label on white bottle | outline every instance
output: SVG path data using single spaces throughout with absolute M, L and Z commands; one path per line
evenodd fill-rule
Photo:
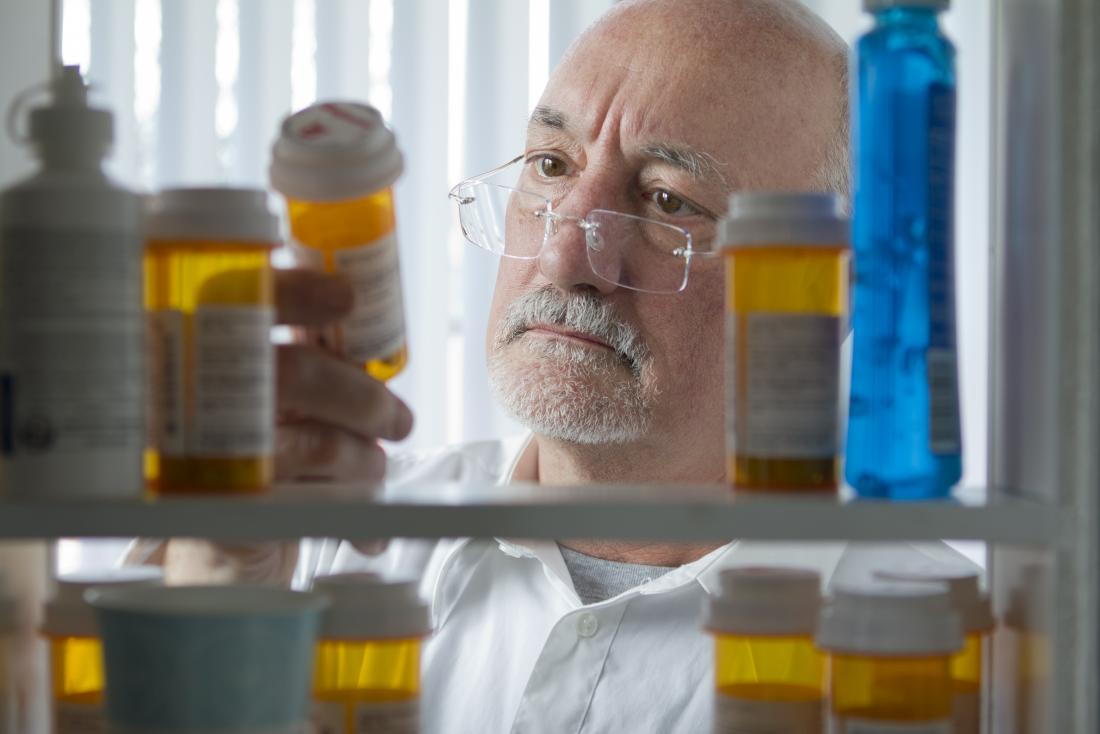
M 102 734 L 105 730 L 105 718 L 101 705 L 63 701 L 58 701 L 55 710 L 55 734 Z
M 824 718 L 824 700 L 811 701 L 770 701 L 745 699 L 718 693 L 715 698 L 714 734 L 822 734 Z
M 314 734 L 419 734 L 420 707 L 418 698 L 401 701 L 371 702 L 349 702 L 315 701 L 313 705 L 312 718 Z M 349 709 L 351 726 L 348 730 Z
M 952 726 L 950 721 L 897 722 L 880 721 L 852 718 L 835 719 L 832 734 L 952 734 Z
M 348 359 L 361 362 L 387 357 L 398 351 L 405 343 L 405 325 L 396 233 L 391 233 L 366 246 L 333 251 L 334 268 L 348 277 L 351 282 L 355 297 L 353 309 L 342 325 L 344 349 Z
M 5 489 L 16 494 L 79 494 L 89 496 L 133 496 L 141 492 L 141 460 L 145 443 L 140 241 L 128 232 L 64 233 L 12 228 L 0 232 L 0 443 Z
M 269 334 L 274 322 L 274 310 L 270 307 L 242 306 L 199 306 L 194 315 L 193 361 L 194 365 L 194 399 L 189 450 L 192 455 L 208 457 L 248 457 L 270 454 L 274 447 L 274 348 Z
M 181 311 L 168 309 L 150 311 L 147 315 L 147 364 L 149 380 L 148 409 L 149 444 L 163 456 L 185 456 L 187 449 L 186 401 L 185 380 L 185 317 Z
M 766 458 L 829 458 L 838 451 L 838 420 L 840 344 L 840 321 L 836 316 L 775 313 L 752 313 L 745 317 L 745 334 L 738 334 L 736 315 L 728 318 L 728 337 L 734 346 L 727 373 L 730 394 L 737 396 L 726 427 L 733 430 L 731 445 L 738 455 Z M 738 380 L 745 380 L 745 390 L 738 390 Z M 745 400 L 745 405 L 736 405 L 738 399 Z M 738 376 L 738 367 L 746 372 Z M 736 357 L 741 350 L 744 358 Z

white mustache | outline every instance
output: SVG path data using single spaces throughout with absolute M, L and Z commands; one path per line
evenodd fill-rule
M 650 355 L 649 350 L 637 329 L 619 318 L 608 303 L 591 294 L 566 294 L 550 285 L 519 297 L 509 306 L 498 331 L 498 346 L 509 345 L 531 328 L 539 324 L 557 325 L 592 337 L 608 345 L 635 374 L 639 374 L 643 363 Z

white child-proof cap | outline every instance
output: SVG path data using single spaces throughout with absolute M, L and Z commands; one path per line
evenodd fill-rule
M 817 572 L 810 569 L 770 567 L 746 567 L 725 570 L 720 575 L 720 594 L 711 598 L 706 626 L 710 631 L 723 634 L 760 635 L 813 635 L 817 626 L 821 603 L 820 587 L 821 579 Z
M 822 610 L 817 641 L 820 648 L 835 653 L 872 656 L 928 656 L 949 655 L 959 651 L 964 644 L 959 616 L 951 607 L 946 584 L 930 582 L 864 582 L 840 583 L 833 590 L 833 596 Z
M 947 586 L 951 604 L 960 617 L 964 634 L 986 633 L 993 629 L 995 621 L 989 596 L 981 592 L 978 572 L 969 569 L 945 567 L 944 565 L 931 562 L 917 562 L 903 564 L 891 569 L 879 569 L 874 572 L 875 578 L 890 581 L 927 581 L 943 583 Z
M 45 605 L 45 616 L 41 632 L 48 636 L 98 637 L 99 631 L 93 609 L 85 603 L 84 592 L 91 588 L 128 586 L 133 585 L 158 586 L 163 584 L 164 576 L 162 568 L 151 566 L 127 566 L 102 572 L 74 574 L 58 579 L 56 595 Z
M 272 188 L 290 198 L 308 201 L 336 201 L 365 196 L 393 184 L 403 171 L 403 159 L 391 130 L 387 128 L 381 115 L 375 108 L 364 104 L 347 102 L 316 103 L 288 117 L 282 123 L 279 138 L 274 142 L 269 173 Z
M 409 580 L 387 580 L 372 573 L 346 573 L 318 577 L 314 580 L 313 591 L 328 598 L 330 605 L 323 615 L 318 636 L 323 639 L 358 640 L 403 639 L 423 637 L 431 633 L 430 609 L 419 597 L 417 582 Z
M 847 247 L 849 239 L 849 223 L 843 212 L 842 200 L 836 194 L 815 192 L 738 192 L 729 197 L 727 215 L 719 222 L 720 247 L 759 246 L 766 245 Z
M 267 205 L 267 193 L 261 189 L 245 188 L 215 187 L 211 188 L 171 188 L 150 196 L 146 199 L 145 222 L 146 235 L 149 239 L 214 241 L 231 241 L 243 243 L 272 244 L 279 242 L 278 220 Z

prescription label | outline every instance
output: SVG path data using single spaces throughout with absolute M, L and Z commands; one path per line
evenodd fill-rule
M 415 698 L 410 700 L 377 702 L 345 701 L 314 701 L 312 720 L 314 734 L 418 734 L 420 718 L 419 699 Z
M 952 726 L 950 721 L 902 722 L 887 722 L 847 718 L 835 721 L 831 734 L 952 734 Z
M 822 734 L 824 701 L 773 701 L 745 699 L 718 693 L 715 698 L 714 734 Z
M 102 734 L 105 730 L 105 720 L 102 708 L 98 705 L 67 702 L 58 702 L 55 711 L 55 728 L 56 734 Z
M 838 420 L 840 345 L 840 321 L 836 316 L 775 313 L 750 313 L 743 317 L 731 316 L 729 338 L 735 349 L 727 374 L 732 384 L 727 387 L 735 397 L 734 418 L 726 428 L 734 430 L 730 441 L 737 454 L 765 458 L 829 458 L 838 451 Z
M 192 455 L 210 457 L 246 457 L 270 454 L 274 447 L 275 378 L 274 349 L 270 335 L 275 313 L 271 307 L 242 306 L 201 306 L 195 310 L 193 343 L 194 393 L 191 427 L 190 447 Z
M 405 344 L 405 325 L 396 233 L 391 233 L 366 246 L 337 250 L 332 253 L 335 268 L 350 280 L 355 295 L 355 299 L 352 311 L 342 324 L 343 349 L 350 359 L 363 362 L 391 356 Z

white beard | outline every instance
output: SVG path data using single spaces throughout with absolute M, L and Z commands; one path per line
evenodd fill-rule
M 585 445 L 622 444 L 638 440 L 648 432 L 656 390 L 651 383 L 648 353 L 631 327 L 615 321 L 609 310 L 590 302 L 561 304 L 579 297 L 545 291 L 530 293 L 510 306 L 488 360 L 491 391 L 507 413 L 534 432 L 554 440 Z M 538 320 L 601 336 L 631 357 L 627 362 L 618 352 L 528 334 L 514 335 L 528 324 Z

